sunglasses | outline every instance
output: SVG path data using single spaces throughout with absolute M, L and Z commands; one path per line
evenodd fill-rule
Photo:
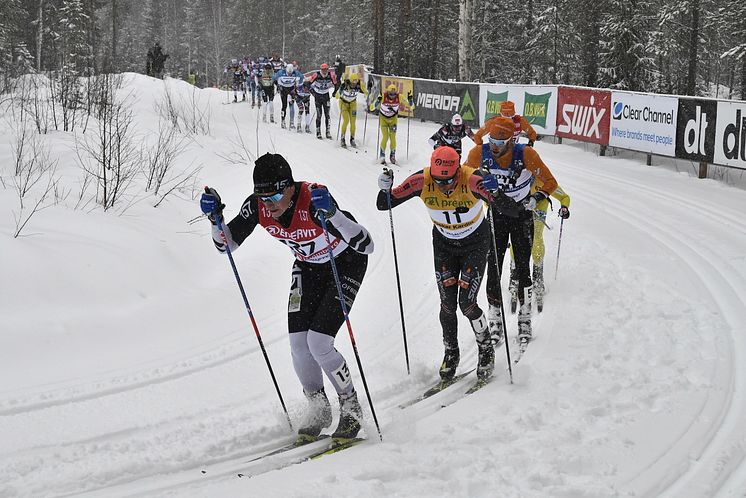
M 264 196 L 260 195 L 259 197 L 263 202 L 267 202 L 276 203 L 280 201 L 283 198 L 284 194 L 283 192 L 278 192 L 276 193 L 268 196 Z
M 438 178 L 432 177 L 433 180 L 436 184 L 441 185 L 450 185 L 455 182 L 456 178 L 455 177 L 447 178 Z
M 508 139 L 495 139 L 489 136 L 489 140 L 490 144 L 500 147 L 512 140 L 512 137 Z

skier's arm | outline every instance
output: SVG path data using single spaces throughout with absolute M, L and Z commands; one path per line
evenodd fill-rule
M 523 158 L 525 167 L 531 171 L 541 184 L 541 186 L 538 191 L 542 192 L 548 198 L 556 189 L 558 185 L 556 180 L 550 170 L 543 162 L 536 151 L 530 147 L 525 147 L 524 149 Z
M 464 131 L 464 135 L 469 137 L 470 139 L 476 143 L 475 137 L 475 133 L 473 131 L 470 126 L 465 124 L 463 129 Z
M 228 242 L 231 251 L 235 251 L 253 231 L 259 222 L 258 211 L 258 199 L 253 195 L 246 199 L 242 206 L 239 214 L 226 225 L 223 225 L 225 238 Z M 212 235 L 213 241 L 218 251 L 225 252 L 225 243 L 217 225 L 212 225 Z
M 424 176 L 423 169 L 409 176 L 400 186 L 391 189 L 391 208 L 395 207 L 414 197 L 418 197 L 421 193 L 424 186 Z M 387 190 L 380 190 L 376 202 L 377 210 L 386 210 L 389 208 L 387 196 Z
M 443 133 L 444 127 L 441 127 L 436 133 L 432 135 L 428 141 L 428 142 L 434 149 L 437 145 L 445 143 L 444 142 L 443 137 Z
M 558 184 L 557 187 L 551 195 L 553 197 L 559 201 L 561 206 L 568 207 L 569 209 L 570 203 L 570 197 Z
M 524 116 L 521 116 L 520 119 L 521 127 L 522 131 L 526 133 L 527 137 L 533 142 L 537 139 L 537 133 L 535 130 Z
M 479 169 L 481 168 L 481 163 L 482 147 L 481 143 L 471 149 L 468 154 L 467 158 L 463 165 L 474 168 Z
M 326 217 L 327 227 L 330 233 L 336 237 L 341 237 L 354 251 L 364 254 L 369 254 L 373 252 L 374 246 L 372 239 L 369 233 L 363 226 L 358 223 L 350 213 L 343 211 L 339 209 L 336 202 L 325 187 L 315 185 L 312 189 L 312 200 L 309 211 L 317 225 L 321 226 L 320 219 L 321 212 Z

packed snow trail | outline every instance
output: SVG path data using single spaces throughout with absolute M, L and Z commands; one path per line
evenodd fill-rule
M 197 201 L 176 199 L 154 210 L 146 203 L 135 204 L 124 216 L 52 208 L 34 220 L 35 236 L 12 240 L 8 224 L 0 225 L 3 275 L 16 286 L 2 289 L 2 312 L 0 408 L 0 496 L 450 496 L 743 496 L 746 404 L 744 400 L 746 261 L 746 192 L 624 159 L 599 157 L 578 147 L 537 142 L 537 150 L 572 199 L 571 217 L 565 222 L 558 280 L 553 277 L 559 222 L 554 211 L 548 218 L 545 309 L 533 319 L 536 338 L 515 370 L 515 385 L 508 385 L 504 349 L 497 350 L 495 380 L 472 396 L 447 391 L 404 410 L 398 406 L 432 385 L 442 356 L 437 294 L 432 270 L 431 224 L 423 206 L 414 199 L 393 211 L 413 374 L 406 375 L 387 212 L 376 211 L 375 118 L 369 117 L 366 141 L 362 144 L 363 113 L 358 116 L 358 151 L 340 149 L 336 143 L 259 122 L 259 152 L 272 149 L 286 155 L 297 178 L 327 184 L 342 208 L 351 210 L 373 235 L 377 247 L 350 317 L 385 441 L 352 448 L 339 454 L 242 479 L 234 474 L 249 458 L 291 438 L 227 261 L 212 246 L 207 221 L 190 227 L 185 222 L 200 213 Z M 305 402 L 290 362 L 285 320 L 291 254 L 258 229 L 236 253 L 236 261 L 291 415 L 296 421 Z M 186 157 L 204 163 L 199 184 L 217 187 L 232 217 L 251 190 L 251 169 L 219 158 L 240 149 L 236 124 L 253 155 L 256 146 L 257 110 L 246 104 L 220 105 L 223 94 L 207 89 L 199 94 L 212 98 L 213 136 L 194 138 Z M 427 139 L 438 125 L 411 121 L 409 161 L 406 157 L 406 122 L 400 127 L 396 181 L 428 164 Z M 128 90 L 138 93 L 137 118 L 145 131 L 158 127 L 152 102 L 161 96 L 164 82 L 128 74 Z M 461 371 L 476 366 L 476 350 L 470 326 L 460 317 Z M 64 136 L 51 136 L 53 146 L 74 179 L 75 156 Z M 337 347 L 350 360 L 352 353 L 345 330 L 338 335 Z M 13 209 L 11 193 L 0 190 L 0 208 Z M 168 79 L 173 92 L 188 92 L 188 86 Z M 508 315 L 508 332 L 516 334 L 516 315 Z M 4 147 L 0 160 L 6 164 L 11 154 Z M 353 365 L 358 391 L 363 388 Z

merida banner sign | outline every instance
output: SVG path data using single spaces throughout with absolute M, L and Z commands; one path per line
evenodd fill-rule
M 414 113 L 416 118 L 442 123 L 449 122 L 454 114 L 459 113 L 467 124 L 477 127 L 479 115 L 477 108 L 479 91 L 479 86 L 475 84 L 442 82 L 438 81 L 414 79 L 414 98 L 416 107 Z
M 676 135 L 678 104 L 678 99 L 673 97 L 623 92 L 612 92 L 612 98 L 609 145 L 617 147 L 668 156 L 675 156 L 676 148 Z
M 732 102 L 718 101 L 717 106 L 717 120 L 715 128 L 714 163 L 746 168 L 746 102 Z
M 609 121 L 611 92 L 604 90 L 595 90 L 583 88 L 568 87 L 560 86 L 558 93 L 558 103 L 556 123 L 556 136 L 605 145 L 609 144 Z

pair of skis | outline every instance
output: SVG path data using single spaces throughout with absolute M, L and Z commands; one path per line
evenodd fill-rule
M 299 435 L 295 441 L 277 448 L 247 461 L 246 464 L 253 464 L 274 457 L 279 459 L 287 453 L 288 458 L 281 462 L 278 467 L 273 467 L 273 470 L 287 466 L 321 458 L 347 449 L 366 441 L 366 438 L 334 438 L 329 435 L 322 434 L 318 437 Z M 239 477 L 251 476 L 253 474 L 240 472 L 236 474 Z

